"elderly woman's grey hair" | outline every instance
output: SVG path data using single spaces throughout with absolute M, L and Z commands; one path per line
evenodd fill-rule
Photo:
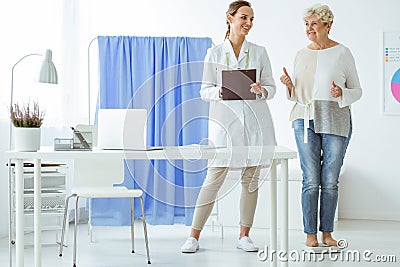
M 334 15 L 333 14 L 329 7 L 327 5 L 317 4 L 307 9 L 306 9 L 304 13 L 303 18 L 305 20 L 310 17 L 315 15 L 316 17 L 322 21 L 325 25 L 330 23 L 333 22 Z

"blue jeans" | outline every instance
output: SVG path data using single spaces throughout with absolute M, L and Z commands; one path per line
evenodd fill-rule
M 307 234 L 317 234 L 318 200 L 320 207 L 320 223 L 319 230 L 323 232 L 333 232 L 334 218 L 337 206 L 338 194 L 338 179 L 347 147 L 351 137 L 352 127 L 350 123 L 350 129 L 349 136 L 345 137 L 331 134 L 315 133 L 313 120 L 310 120 L 308 131 L 308 143 L 304 143 L 304 119 L 298 119 L 293 122 L 293 126 L 303 175 L 302 190 L 302 205 L 304 232 Z

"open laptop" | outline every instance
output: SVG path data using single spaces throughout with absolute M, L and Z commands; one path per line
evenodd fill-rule
M 117 150 L 144 150 L 163 149 L 160 147 L 146 147 L 147 110 L 143 109 L 99 109 L 98 116 L 98 147 L 102 149 Z
M 235 69 L 231 70 L 222 70 L 222 96 L 223 100 L 256 100 L 256 95 L 250 91 L 250 85 L 256 81 L 256 69 Z

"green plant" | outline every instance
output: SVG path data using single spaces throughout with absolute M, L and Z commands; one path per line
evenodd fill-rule
M 11 105 L 10 110 L 10 117 L 13 124 L 16 127 L 39 128 L 42 125 L 44 116 L 44 112 L 40 110 L 39 106 L 37 102 L 33 102 L 33 107 L 32 107 L 30 102 L 26 103 L 21 106 L 18 103 Z

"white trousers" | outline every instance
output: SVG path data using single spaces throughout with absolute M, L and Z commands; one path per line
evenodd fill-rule
M 223 184 L 228 172 L 228 167 L 210 167 L 207 171 L 207 175 L 199 194 L 196 204 L 192 225 L 192 229 L 202 230 L 206 222 L 212 211 L 219 190 Z M 243 167 L 241 174 L 241 182 L 242 188 L 240 200 L 240 226 L 252 227 L 258 196 L 258 180 L 261 167 L 257 166 L 253 166 L 249 167 Z

